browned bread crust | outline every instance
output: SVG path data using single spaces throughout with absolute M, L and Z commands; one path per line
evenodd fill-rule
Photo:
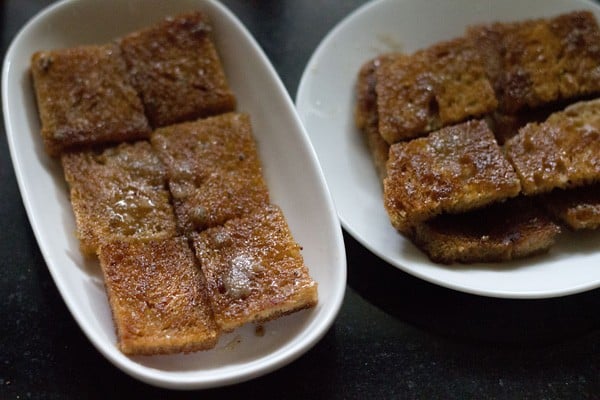
M 387 176 L 384 182 L 384 204 L 394 227 L 404 233 L 410 233 L 412 227 L 441 213 L 460 213 L 484 206 L 491 203 L 516 196 L 520 189 L 519 181 L 512 167 L 504 157 L 491 132 L 484 121 L 476 120 L 444 128 L 425 137 L 391 145 L 387 169 Z
M 226 332 L 246 323 L 268 320 L 306 308 L 314 307 L 317 303 L 317 285 L 311 278 L 302 258 L 300 247 L 293 238 L 281 210 L 275 206 L 267 206 L 244 218 L 230 220 L 223 225 L 192 234 L 195 251 L 207 281 L 209 295 L 217 324 Z
M 445 214 L 416 226 L 413 240 L 434 262 L 448 264 L 454 263 L 497 262 L 520 258 L 545 252 L 553 245 L 561 229 L 554 222 L 528 199 L 518 197 L 477 210 L 457 215 Z
M 580 102 L 568 107 L 562 112 L 553 113 L 544 123 L 531 123 L 522 128 L 516 136 L 507 141 L 505 145 L 507 157 L 513 165 L 521 182 L 523 193 L 529 195 L 548 192 L 556 188 L 566 188 L 580 186 L 600 181 L 600 100 Z
M 362 66 L 359 73 L 356 90 L 357 100 L 355 110 L 355 123 L 359 130 L 362 132 L 368 146 L 378 174 L 382 182 L 386 175 L 386 166 L 389 150 L 389 144 L 382 137 L 379 132 L 379 124 L 377 108 L 377 96 L 375 88 L 376 84 L 376 71 L 381 65 L 383 61 L 395 55 L 383 55 L 369 61 Z
M 37 52 L 32 56 L 31 69 L 41 124 L 41 132 L 47 154 L 58 157 L 63 152 L 77 147 L 145 138 L 150 135 L 150 128 L 144 113 L 144 109 L 137 93 L 131 85 L 118 46 L 109 44 L 101 46 L 84 46 L 67 49 Z
M 132 144 L 123 144 L 100 151 L 88 151 L 65 153 L 61 158 L 66 180 L 70 187 L 70 198 L 77 225 L 77 234 L 82 252 L 87 255 L 94 255 L 97 249 L 103 241 L 124 240 L 144 240 L 171 237 L 176 235 L 176 222 L 166 185 L 166 177 L 164 166 L 153 152 L 149 143 L 143 141 Z
M 509 23 L 497 23 L 472 27 L 467 30 L 467 36 L 473 40 L 485 63 L 488 76 L 493 84 L 499 104 L 499 110 L 505 114 L 511 114 L 523 109 L 539 107 L 555 101 L 576 98 L 600 92 L 600 30 L 592 13 L 587 11 L 578 11 L 551 18 L 538 19 Z
M 548 194 L 543 196 L 542 201 L 550 213 L 563 223 L 573 230 L 590 229 L 598 229 L 600 226 L 600 184 L 595 184 L 578 188 L 565 190 L 557 189 Z
M 127 355 L 148 355 L 198 351 L 212 348 L 217 344 L 218 331 L 207 296 L 206 283 L 185 238 L 178 237 L 161 240 L 155 240 L 147 242 L 110 242 L 102 245 L 98 253 L 113 317 L 115 323 L 119 349 Z
M 153 26 L 127 35 L 119 41 L 134 85 L 141 95 L 149 120 L 153 126 L 157 127 L 234 110 L 235 106 L 235 98 L 229 87 L 216 49 L 210 36 L 212 28 L 207 16 L 199 11 L 168 18 Z
M 401 55 L 388 62 L 384 62 L 376 72 L 376 87 L 380 134 L 389 144 L 417 137 L 451 124 L 460 122 L 472 117 L 481 116 L 495 109 L 497 105 L 493 90 L 488 80 L 479 54 L 472 45 L 471 41 L 464 38 L 458 38 L 451 41 L 440 43 L 410 55 Z
M 158 155 L 167 168 L 170 191 L 172 195 L 179 226 L 184 233 L 188 233 L 221 224 L 232 218 L 240 217 L 269 202 L 269 193 L 262 175 L 262 170 L 249 116 L 242 113 L 229 113 L 204 119 L 161 128 L 152 133 L 151 142 Z

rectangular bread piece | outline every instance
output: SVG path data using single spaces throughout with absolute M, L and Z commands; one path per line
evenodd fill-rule
M 386 175 L 386 166 L 389 150 L 389 145 L 379 133 L 379 127 L 377 107 L 377 96 L 375 88 L 376 84 L 376 71 L 381 65 L 383 61 L 390 57 L 394 57 L 394 55 L 383 55 L 369 61 L 362 66 L 359 72 L 356 88 L 357 101 L 355 108 L 355 123 L 357 127 L 363 135 L 369 149 L 380 180 L 383 181 Z
M 134 85 L 141 95 L 149 120 L 154 127 L 158 127 L 234 110 L 236 101 L 229 87 L 216 47 L 211 37 L 212 27 L 208 18 L 203 12 L 193 12 L 167 18 L 153 26 L 127 35 L 119 41 Z
M 600 30 L 593 14 L 588 11 L 577 11 L 550 18 L 546 18 L 507 23 L 497 23 L 472 27 L 467 30 L 467 36 L 473 40 L 485 63 L 488 76 L 492 83 L 499 103 L 498 108 L 503 114 L 512 114 L 523 109 L 540 107 L 560 100 L 578 99 L 583 96 L 600 93 Z
M 586 102 L 579 102 L 568 107 L 563 111 L 552 114 L 545 122 L 528 124 L 520 130 L 518 134 L 505 143 L 507 157 L 513 165 L 521 182 L 523 193 L 529 195 L 548 192 L 556 188 L 567 188 L 585 185 L 600 181 L 600 99 Z
M 203 276 L 186 239 L 181 237 L 143 242 L 109 242 L 102 245 L 98 253 L 116 329 L 119 349 L 126 355 L 149 355 L 196 351 L 210 349 L 216 345 L 219 331 L 215 323 L 207 294 L 206 285 Z
M 59 156 L 63 151 L 84 146 L 146 138 L 150 135 L 150 127 L 144 113 L 143 105 L 137 93 L 131 84 L 118 45 L 107 44 L 37 52 L 32 56 L 31 69 L 41 124 L 41 133 L 47 153 L 52 156 Z
M 439 43 L 410 55 L 397 56 L 388 62 L 384 62 L 376 72 L 376 87 L 380 134 L 389 144 L 417 137 L 451 124 L 458 123 L 473 117 L 478 117 L 496 109 L 497 103 L 493 89 L 486 75 L 486 71 L 478 53 L 470 41 L 462 37 L 450 41 Z
M 151 142 L 158 155 L 167 168 L 170 191 L 172 195 L 179 226 L 185 234 L 221 224 L 232 218 L 240 217 L 269 202 L 268 190 L 262 175 L 262 171 L 249 115 L 240 113 L 230 113 L 161 128 L 152 133 Z
M 65 176 L 70 188 L 70 198 L 77 225 L 77 234 L 82 252 L 87 255 L 94 255 L 102 241 L 125 240 L 144 240 L 176 236 L 176 221 L 166 184 L 166 176 L 165 169 L 147 141 L 141 141 L 131 144 L 126 143 L 100 151 L 88 151 L 65 153 L 61 158 Z
M 282 212 L 278 207 L 269 205 L 243 218 L 230 220 L 222 226 L 211 228 L 199 233 L 194 233 L 192 237 L 196 253 L 207 281 L 209 295 L 217 324 L 223 331 L 229 331 L 249 322 L 258 322 L 268 320 L 303 309 L 313 307 L 318 303 L 317 285 L 309 275 L 308 269 L 304 264 L 300 246 L 294 240 Z
M 443 213 L 458 213 L 467 211 L 515 196 L 520 192 L 520 184 L 515 172 L 503 154 L 487 124 L 479 119 L 444 128 L 425 137 L 395 144 L 390 147 L 390 156 L 387 166 L 387 176 L 384 182 L 384 204 L 394 227 L 401 232 L 410 234 L 413 226 Z
M 432 261 L 447 264 L 456 263 L 497 262 L 511 260 L 545 252 L 554 244 L 560 229 L 547 215 L 528 198 L 518 197 L 501 203 L 496 203 L 484 208 L 461 214 L 444 214 L 416 226 L 413 240 L 417 246 L 427 253 Z
M 600 184 L 596 184 L 567 190 L 557 189 L 546 195 L 543 195 L 541 200 L 549 212 L 560 221 L 573 230 L 589 229 L 591 230 L 600 228 Z

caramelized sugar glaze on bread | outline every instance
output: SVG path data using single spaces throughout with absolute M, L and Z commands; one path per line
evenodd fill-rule
M 249 116 L 242 113 L 229 113 L 196 121 L 174 125 L 158 129 L 152 135 L 151 142 L 158 155 L 166 166 L 169 184 L 180 228 L 186 233 L 222 224 L 232 218 L 240 217 L 269 202 L 268 190 L 262 175 L 262 171 Z
M 531 123 L 522 128 L 516 136 L 512 138 L 505 144 L 507 156 L 515 168 L 521 182 L 523 193 L 530 195 L 548 192 L 556 188 L 564 188 L 575 187 L 600 182 L 600 99 L 587 102 L 580 102 L 568 107 L 562 112 L 554 113 L 543 123 Z
M 518 197 L 502 203 L 497 203 L 481 209 L 459 214 L 444 214 L 415 226 L 413 241 L 435 262 L 447 264 L 455 262 L 467 263 L 480 262 L 500 262 L 546 252 L 554 243 L 560 229 L 530 198 Z
M 154 127 L 162 126 L 234 110 L 236 102 L 234 96 L 229 88 L 223 68 L 211 36 L 212 28 L 207 16 L 199 11 L 169 18 L 156 25 L 127 35 L 119 41 L 131 75 L 133 83 L 141 95 L 149 120 Z
M 415 225 L 442 213 L 458 213 L 477 208 L 518 195 L 520 190 L 519 181 L 512 167 L 505 158 L 485 122 L 477 120 L 444 128 L 425 137 L 395 144 L 390 147 L 390 156 L 387 166 L 387 176 L 384 182 L 384 204 L 394 227 L 403 233 L 410 233 Z
M 165 169 L 148 142 L 142 141 L 131 144 L 124 143 L 114 147 L 96 151 L 92 150 L 77 152 L 65 153 L 61 159 L 66 180 L 70 187 L 70 198 L 77 225 L 77 234 L 82 252 L 87 255 L 94 255 L 101 242 L 119 239 L 141 241 L 175 236 L 176 232 L 175 216 L 171 206 L 169 193 L 166 187 L 166 174 Z
M 317 302 L 317 285 L 310 277 L 300 252 L 301 248 L 294 240 L 281 210 L 275 206 L 270 205 L 260 209 L 243 218 L 230 220 L 221 226 L 210 228 L 200 233 L 191 234 L 196 254 L 201 263 L 207 283 L 209 296 L 217 324 L 226 332 L 246 323 L 269 320 L 298 310 L 315 306 Z
M 497 105 L 493 90 L 487 78 L 483 64 L 478 53 L 470 41 L 464 38 L 459 38 L 451 41 L 440 43 L 410 55 L 400 55 L 384 61 L 380 67 L 376 69 L 376 92 L 380 134 L 390 144 L 400 141 L 418 137 L 447 125 L 460 122 L 472 117 L 481 116 L 495 109 Z
M 543 196 L 541 202 L 553 216 L 573 230 L 590 229 L 596 229 L 600 227 L 600 183 L 595 184 L 568 190 L 557 189 L 548 194 Z
M 46 152 L 50 155 L 56 157 L 66 150 L 106 143 L 126 141 L 148 137 L 151 131 L 140 98 L 131 84 L 118 46 L 108 44 L 38 52 L 32 56 L 31 69 L 41 124 L 41 132 Z
M 98 253 L 117 333 L 119 349 L 127 355 L 147 355 L 197 351 L 213 348 L 217 344 L 218 332 L 207 296 L 205 281 L 185 238 L 178 237 L 144 242 L 128 242 L 118 241 L 105 243 L 100 248 Z

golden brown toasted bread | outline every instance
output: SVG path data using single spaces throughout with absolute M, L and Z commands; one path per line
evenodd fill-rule
M 215 323 L 207 294 L 206 283 L 185 238 L 178 237 L 144 242 L 109 242 L 102 245 L 98 253 L 114 321 L 120 350 L 127 355 L 148 355 L 198 351 L 213 348 L 216 344 L 219 331 Z
M 516 196 L 520 189 L 519 181 L 512 167 L 503 155 L 486 123 L 480 120 L 475 120 L 448 127 L 431 133 L 426 137 L 398 143 L 390 146 L 390 156 L 387 166 L 387 176 L 384 182 L 384 204 L 394 227 L 403 233 L 410 233 L 413 226 L 442 213 L 460 213 L 484 206 L 491 203 Z
M 386 60 L 395 56 L 390 54 L 377 57 L 369 61 L 362 66 L 359 72 L 356 89 L 357 100 L 355 110 L 355 123 L 359 130 L 362 132 L 371 153 L 376 169 L 382 182 L 386 175 L 386 166 L 389 150 L 389 145 L 379 133 L 379 127 L 377 107 L 377 96 L 375 88 L 376 84 L 376 71 L 381 65 L 382 61 Z
M 418 137 L 447 125 L 460 122 L 472 117 L 481 116 L 495 109 L 497 105 L 493 90 L 487 78 L 483 64 L 478 53 L 470 41 L 464 38 L 460 38 L 440 43 L 410 55 L 399 56 L 388 62 L 384 62 L 376 72 L 377 109 L 379 116 L 379 128 L 381 136 L 390 144 L 400 141 Z
M 85 46 L 58 50 L 37 52 L 32 56 L 31 69 L 41 124 L 41 132 L 47 154 L 57 156 L 63 152 L 77 147 L 145 138 L 150 135 L 150 128 L 144 113 L 144 109 L 136 91 L 131 85 L 118 47 L 113 45 Z
M 513 165 L 521 182 L 523 193 L 529 195 L 548 192 L 556 188 L 566 188 L 580 186 L 600 181 L 600 99 L 586 102 L 580 102 L 568 107 L 562 112 L 553 113 L 544 123 L 531 123 L 520 129 L 518 134 L 506 142 L 505 147 L 507 156 Z
M 499 110 L 505 114 L 512 114 L 523 109 L 539 107 L 556 101 L 576 98 L 600 92 L 600 30 L 592 13 L 587 11 L 578 11 L 553 17 L 509 23 L 497 23 L 472 27 L 467 30 L 467 36 L 473 40 L 485 63 L 488 76 L 494 87 L 499 104 Z
M 258 153 L 252 132 L 250 119 L 247 114 L 230 113 L 158 129 L 152 134 L 151 142 L 158 155 L 167 168 L 170 191 L 172 195 L 179 226 L 186 233 L 222 224 L 229 219 L 239 217 L 269 202 L 268 190 L 264 181 Z
M 149 142 L 141 141 L 131 144 L 123 144 L 100 151 L 88 151 L 65 153 L 61 158 L 66 180 L 70 187 L 70 198 L 77 225 L 77 234 L 82 252 L 87 255 L 94 255 L 101 242 L 121 239 L 144 240 L 171 237 L 176 235 L 176 222 L 166 185 L 166 176 L 164 167 L 152 150 Z
M 426 252 L 432 261 L 447 264 L 455 263 L 496 262 L 520 258 L 548 251 L 555 241 L 561 229 L 554 222 L 528 199 L 522 197 L 518 197 L 501 203 L 497 203 L 481 209 L 460 214 L 445 214 L 423 223 L 416 225 L 413 238 L 416 245 Z
M 134 85 L 141 95 L 149 120 L 154 127 L 162 126 L 225 112 L 235 109 L 235 98 L 228 85 L 225 74 L 211 35 L 212 28 L 207 16 L 199 11 L 174 17 L 170 17 L 151 27 L 127 35 L 119 41 Z
M 304 264 L 299 245 L 294 241 L 281 210 L 275 206 L 267 206 L 243 218 L 230 220 L 223 225 L 192 234 L 195 251 L 207 281 L 208 291 L 217 324 L 223 331 L 229 331 L 248 322 L 264 321 L 317 305 L 317 285 L 309 275 L 307 268 Z
M 550 213 L 563 223 L 573 230 L 590 229 L 596 229 L 600 227 L 600 184 L 591 185 L 567 190 L 557 189 L 546 195 L 542 195 L 542 202 Z

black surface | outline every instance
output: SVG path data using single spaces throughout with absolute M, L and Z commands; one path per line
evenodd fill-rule
M 385 398 L 529 398 L 533 399 L 600 398 L 600 290 L 555 299 L 535 300 L 504 300 L 467 295 L 423 282 L 388 265 L 372 255 L 349 236 L 345 235 L 348 260 L 348 286 L 343 308 L 331 329 L 315 347 L 293 363 L 264 377 L 229 387 L 198 392 L 181 392 L 159 389 L 134 380 L 113 366 L 98 353 L 83 334 L 65 306 L 50 276 L 37 246 L 22 205 L 8 151 L 5 134 L 0 136 L 0 399 L 45 398 L 49 399 L 112 398 L 120 394 L 124 398 Z M 225 4 L 235 12 L 263 47 L 293 98 L 305 65 L 320 40 L 340 20 L 364 1 L 356 0 L 226 0 Z M 20 27 L 49 1 L 5 0 L 0 2 L 2 55 Z

